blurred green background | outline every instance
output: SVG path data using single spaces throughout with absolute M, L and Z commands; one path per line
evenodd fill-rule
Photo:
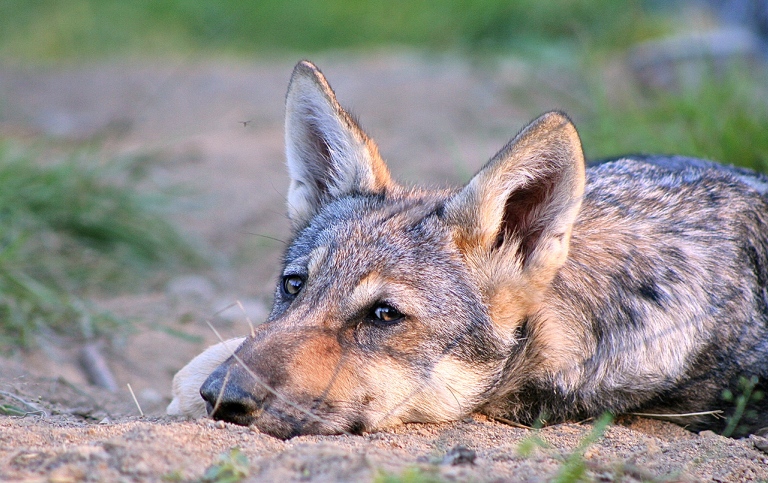
M 69 68 L 117 59 L 146 60 L 216 58 L 253 59 L 296 59 L 318 53 L 376 52 L 406 48 L 433 55 L 453 55 L 480 69 L 511 56 L 529 66 L 529 71 L 555 72 L 567 82 L 560 89 L 532 75 L 529 85 L 507 93 L 529 106 L 532 118 L 543 103 L 565 107 L 577 120 L 589 158 L 597 158 L 629 152 L 673 153 L 725 161 L 768 171 L 768 90 L 765 66 L 765 39 L 753 13 L 768 11 L 765 2 L 562 0 L 391 0 L 387 1 L 237 0 L 0 0 L 0 64 L 9 68 Z M 114 317 L 86 302 L 93 293 L 136 288 L 152 270 L 169 271 L 205 265 L 206 255 L 171 224 L 162 210 L 166 201 L 141 191 L 140 160 L 95 161 L 94 144 L 66 147 L 59 163 L 40 162 L 46 139 L 20 137 L 0 129 L 0 347 L 30 346 L 35 334 L 52 330 L 93 338 L 121 324 Z M 723 8 L 738 4 L 746 5 L 740 16 L 723 15 Z M 689 34 L 702 31 L 722 33 L 691 43 Z
M 331 49 L 345 49 L 400 45 L 441 50 L 452 49 L 513 49 L 517 53 L 547 44 L 589 43 L 594 49 L 619 48 L 662 33 L 668 29 L 664 13 L 649 9 L 645 2 L 633 0 L 619 2 L 608 0 L 513 0 L 410 0 L 370 1 L 336 0 L 319 1 L 305 0 L 218 1 L 214 0 L 69 0 L 65 2 L 30 0 L 5 0 L 1 11 L 0 45 L 5 55 L 51 60 L 92 58 L 120 54 L 163 54 L 196 51 L 215 53 L 227 52 L 248 55 L 272 55 L 278 53 L 311 53 Z
M 293 0 L 232 1 L 198 0 L 1 0 L 0 5 L 0 59 L 13 63 L 77 63 L 117 57 L 138 59 L 193 56 L 228 56 L 244 58 L 303 57 L 326 51 L 346 52 L 407 47 L 430 52 L 453 53 L 475 60 L 510 55 L 549 67 L 561 66 L 581 82 L 574 87 L 587 102 L 573 108 L 590 124 L 582 127 L 592 156 L 600 157 L 628 151 L 671 152 L 727 160 L 757 169 L 768 168 L 766 110 L 765 36 L 757 39 L 753 50 L 737 45 L 740 39 L 711 40 L 713 55 L 692 55 L 698 64 L 694 82 L 672 78 L 675 89 L 649 89 L 641 83 L 623 86 L 624 98 L 609 97 L 614 88 L 601 77 L 611 59 L 623 57 L 641 42 L 714 27 L 725 17 L 731 27 L 735 18 L 748 28 L 756 15 L 768 16 L 767 2 L 755 0 L 706 1 L 598 0 L 449 0 L 331 1 Z M 736 43 L 736 53 L 724 63 L 720 51 L 729 50 L 728 42 Z M 670 70 L 663 57 L 670 54 L 661 50 L 655 68 Z M 768 29 L 768 19 L 763 22 L 752 30 Z

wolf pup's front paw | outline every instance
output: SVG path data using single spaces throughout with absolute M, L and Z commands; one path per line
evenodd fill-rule
M 192 419 L 202 418 L 207 416 L 206 404 L 200 394 L 200 388 L 203 383 L 214 370 L 232 355 L 246 338 L 240 337 L 221 342 L 208 348 L 193 359 L 185 366 L 175 374 L 172 384 L 172 392 L 173 400 L 168 406 L 166 411 L 168 415 L 182 416 Z

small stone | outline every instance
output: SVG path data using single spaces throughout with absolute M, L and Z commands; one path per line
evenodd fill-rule
M 51 483 L 74 483 L 83 479 L 85 475 L 81 469 L 77 468 L 73 465 L 66 465 L 57 468 L 51 472 L 47 479 Z
M 662 452 L 662 450 L 659 445 L 657 441 L 649 437 L 646 441 L 646 454 L 652 455 L 657 454 Z
M 595 458 L 595 457 L 599 456 L 600 452 L 599 448 L 593 447 L 589 447 L 584 453 L 584 458 L 589 459 Z
M 768 438 L 759 436 L 751 435 L 749 439 L 753 443 L 754 447 L 764 453 L 768 454 Z
M 713 431 L 709 430 L 705 430 L 698 433 L 701 438 L 711 439 L 709 438 L 715 438 L 719 436 Z
M 148 464 L 142 461 L 137 461 L 133 466 L 132 470 L 133 473 L 141 475 L 146 475 L 152 473 Z
M 473 465 L 476 458 L 476 452 L 462 445 L 456 445 L 454 448 L 447 452 L 442 461 L 443 464 L 455 466 L 458 465 Z

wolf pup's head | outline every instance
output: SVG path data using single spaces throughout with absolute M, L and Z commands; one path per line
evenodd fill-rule
M 395 184 L 374 143 L 341 106 L 320 70 L 306 60 L 295 66 L 286 99 L 286 156 L 291 181 L 287 201 L 293 231 L 270 317 L 204 382 L 201 391 L 213 418 L 254 426 L 281 439 L 300 434 L 358 433 L 406 422 L 454 420 L 475 410 L 536 367 L 536 354 L 526 348 L 525 320 L 536 311 L 556 273 L 567 257 L 571 228 L 584 190 L 584 162 L 579 138 L 571 122 L 561 113 L 548 113 L 530 124 L 459 191 L 425 191 Z

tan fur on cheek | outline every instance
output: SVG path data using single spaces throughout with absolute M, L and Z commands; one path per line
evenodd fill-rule
M 329 402 L 340 401 L 349 401 L 353 399 L 360 386 L 360 374 L 356 372 L 359 363 L 353 354 L 345 353 L 335 336 L 323 334 L 309 338 L 298 343 L 294 349 L 293 358 L 287 365 L 287 371 L 290 375 L 290 381 L 286 387 L 289 392 L 295 391 L 314 398 L 322 398 Z
M 437 422 L 454 420 L 467 414 L 474 410 L 482 390 L 484 378 L 488 376 L 482 372 L 450 357 L 445 357 L 435 365 L 429 378 L 425 380 L 416 376 L 415 372 L 390 360 L 383 360 L 369 365 L 365 382 L 371 400 L 365 409 L 365 414 L 373 430 L 410 422 Z
M 376 361 L 369 361 L 365 366 L 365 377 L 362 385 L 368 402 L 364 409 L 364 415 L 368 420 L 370 429 L 379 429 L 413 421 L 408 416 L 417 397 L 423 386 L 415 384 L 407 370 L 388 358 L 383 358 Z
M 427 390 L 422 392 L 424 399 L 418 406 L 430 405 L 429 412 L 433 416 L 435 421 L 450 420 L 457 419 L 473 411 L 485 386 L 484 381 L 493 375 L 484 372 L 482 367 L 476 367 L 446 355 L 434 366 Z

